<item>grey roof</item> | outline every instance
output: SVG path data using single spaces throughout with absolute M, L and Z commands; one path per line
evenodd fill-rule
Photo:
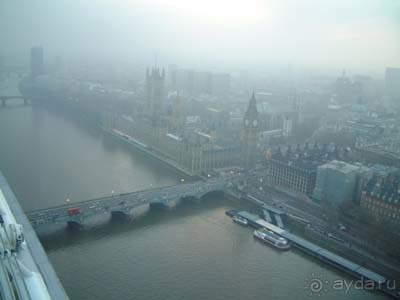
M 378 283 L 381 283 L 386 281 L 386 278 L 370 270 L 363 267 L 359 267 L 355 272 L 357 272 L 362 277 L 370 279 Z
M 285 231 L 281 235 L 289 240 L 289 241 L 299 245 L 299 246 L 313 252 L 318 255 L 335 263 L 342 267 L 343 267 L 363 278 L 372 280 L 377 283 L 381 283 L 386 281 L 387 279 L 381 275 L 363 267 L 362 266 L 351 261 L 336 254 L 317 245 L 297 236 L 292 234 Z
M 323 249 L 321 247 L 302 238 L 290 233 L 286 231 L 282 234 L 281 235 L 286 238 L 290 241 L 301 246 L 302 247 L 306 249 L 316 253 L 321 249 Z
M 327 163 L 321 166 L 320 167 L 320 168 L 333 169 L 346 174 L 358 171 L 360 168 L 361 167 L 357 166 L 341 161 L 334 160 L 332 161 Z
M 325 249 L 322 249 L 318 251 L 318 254 L 346 268 L 350 270 L 355 270 L 360 267 L 359 265 L 348 260 L 332 252 Z
M 242 211 L 238 212 L 238 214 L 239 215 L 251 221 L 255 222 L 261 218 L 256 215 L 252 214 L 246 211 Z

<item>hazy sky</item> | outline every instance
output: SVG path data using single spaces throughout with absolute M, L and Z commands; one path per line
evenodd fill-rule
M 42 45 L 49 56 L 60 55 L 68 59 L 80 57 L 85 58 L 152 61 L 155 52 L 164 63 L 235 63 L 241 66 L 270 63 L 275 63 L 329 67 L 365 68 L 380 70 L 387 66 L 400 66 L 400 0 L 191 0 L 0 0 L 0 50 L 7 54 L 27 55 L 31 45 Z

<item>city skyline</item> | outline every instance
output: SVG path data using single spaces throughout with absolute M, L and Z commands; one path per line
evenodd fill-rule
M 400 63 L 400 4 L 390 0 L 346 1 L 326 1 L 322 4 L 311 0 L 300 2 L 290 1 L 221 1 L 214 3 L 210 1 L 197 2 L 152 0 L 148 1 L 113 1 L 104 0 L 96 2 L 96 14 L 90 2 L 73 3 L 58 1 L 34 1 L 20 5 L 18 1 L 2 1 L 0 13 L 1 19 L 0 40 L 7 41 L 3 49 L 3 55 L 14 56 L 25 61 L 25 50 L 34 45 L 43 45 L 50 57 L 59 55 L 69 60 L 141 61 L 153 62 L 155 53 L 162 63 L 197 64 L 200 60 L 203 64 L 254 68 L 258 67 L 290 64 L 302 68 L 347 68 L 359 71 L 371 71 L 383 74 L 386 67 L 398 67 Z
M 371 300 L 400 299 L 400 2 L 388 0 L 217 0 L 82 0 L 69 2 L 65 0 L 5 0 L 0 3 L 0 211 L 0 298 L 28 300 L 189 299 L 239 300 L 243 299 L 306 300 L 315 296 L 330 300 L 342 298 Z

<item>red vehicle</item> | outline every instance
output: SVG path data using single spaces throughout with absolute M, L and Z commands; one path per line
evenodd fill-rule
M 70 208 L 69 210 L 68 208 L 68 212 L 67 210 L 69 216 L 72 216 L 80 213 L 80 208 Z

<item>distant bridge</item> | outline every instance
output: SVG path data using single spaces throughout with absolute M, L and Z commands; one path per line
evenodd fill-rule
M 13 96 L 0 96 L 1 105 L 4 106 L 6 106 L 7 101 L 14 100 L 23 100 L 25 106 L 26 105 L 29 103 L 29 99 L 27 97 L 19 95 L 15 95 Z
M 109 213 L 119 215 L 127 215 L 136 207 L 144 205 L 158 205 L 166 207 L 173 207 L 180 199 L 192 197 L 197 198 L 202 198 L 208 193 L 221 191 L 222 192 L 232 184 L 226 179 L 215 179 L 217 180 L 199 181 L 192 183 L 181 184 L 128 193 L 120 194 L 78 202 L 70 203 L 54 207 L 36 210 L 28 212 L 26 214 L 33 227 L 37 228 L 42 225 L 59 223 L 73 226 L 80 226 L 88 218 L 97 215 Z

